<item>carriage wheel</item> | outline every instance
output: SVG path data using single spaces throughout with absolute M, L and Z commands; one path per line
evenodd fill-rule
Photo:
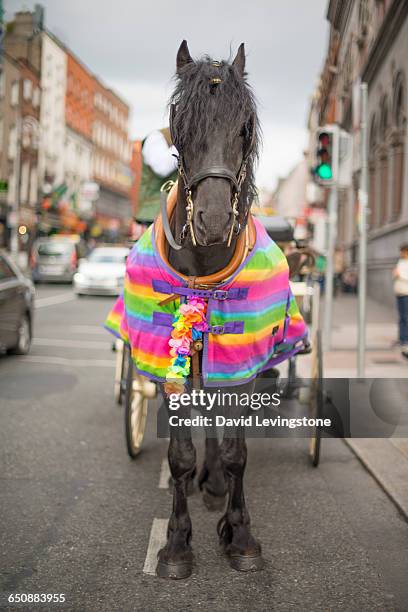
M 126 346 L 124 342 L 118 339 L 115 344 L 116 356 L 116 368 L 115 373 L 114 394 L 115 400 L 118 405 L 122 405 L 126 384 L 126 375 L 127 353 Z
M 309 401 L 310 411 L 310 417 L 320 419 L 323 415 L 323 361 L 322 350 L 321 331 L 317 330 L 315 338 L 312 366 Z M 321 436 L 321 428 L 315 427 L 310 439 L 309 452 L 310 458 L 313 466 L 317 468 L 320 458 Z
M 129 351 L 126 386 L 125 399 L 125 429 L 127 450 L 129 455 L 132 459 L 136 458 L 140 452 L 145 431 L 147 415 L 148 398 L 143 395 L 142 391 L 134 388 L 134 371 L 133 362 Z

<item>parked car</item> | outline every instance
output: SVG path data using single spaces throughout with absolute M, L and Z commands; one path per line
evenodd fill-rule
M 77 295 L 118 295 L 121 291 L 123 287 L 125 272 L 126 259 L 130 249 L 126 247 L 108 246 L 110 247 L 96 247 L 88 257 L 89 258 L 80 261 L 78 271 L 74 276 L 73 282 L 75 291 Z
M 29 352 L 32 338 L 34 298 L 35 291 L 32 281 L 27 279 L 6 253 L 6 252 L 0 249 L 0 352 L 10 351 L 19 354 L 26 354 Z
M 30 263 L 32 274 L 33 282 L 72 282 L 73 277 L 77 270 L 79 260 L 85 253 L 83 245 L 78 237 L 72 236 L 57 235 L 52 237 L 37 240 L 33 248 Z

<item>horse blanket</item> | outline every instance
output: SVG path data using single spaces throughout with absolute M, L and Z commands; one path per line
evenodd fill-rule
M 185 279 L 177 274 L 159 255 L 155 243 L 154 226 L 150 227 L 137 242 L 128 256 L 123 294 L 118 298 L 105 323 L 107 329 L 130 345 L 137 372 L 154 381 L 165 382 L 175 358 L 171 348 L 171 334 L 180 314 L 180 306 L 190 299 L 205 300 L 205 327 L 201 326 L 203 343 L 202 372 L 203 385 L 211 387 L 244 384 L 259 374 L 295 354 L 302 349 L 307 338 L 307 329 L 290 288 L 288 263 L 282 251 L 268 235 L 260 222 L 255 219 L 256 240 L 253 248 L 235 272 L 221 284 L 211 289 L 190 289 Z M 174 293 L 178 298 L 171 302 L 159 304 Z

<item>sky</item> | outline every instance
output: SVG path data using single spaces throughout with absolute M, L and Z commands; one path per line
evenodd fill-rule
M 39 0 L 45 8 L 45 21 L 47 28 L 60 38 L 83 62 L 109 86 L 116 90 L 131 106 L 130 137 L 143 137 L 153 129 L 160 128 L 168 123 L 167 103 L 174 85 L 175 57 L 181 41 L 187 39 L 191 55 L 195 58 L 207 53 L 215 59 L 227 59 L 234 56 L 240 43 L 245 42 L 249 80 L 258 100 L 263 137 L 263 149 L 257 177 L 260 188 L 273 189 L 279 176 L 285 176 L 302 157 L 306 142 L 306 125 L 309 102 L 322 66 L 327 43 L 328 28 L 325 18 L 328 0 L 210 0 L 198 2 L 193 0 L 113 0 Z M 11 19 L 15 11 L 32 9 L 37 0 L 5 0 L 6 19 Z

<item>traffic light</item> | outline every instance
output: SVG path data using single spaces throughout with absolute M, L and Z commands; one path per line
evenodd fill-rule
M 338 129 L 336 125 L 331 125 L 318 128 L 316 134 L 317 143 L 316 156 L 316 164 L 312 171 L 316 181 L 321 185 L 331 185 L 337 181 L 338 167 Z

